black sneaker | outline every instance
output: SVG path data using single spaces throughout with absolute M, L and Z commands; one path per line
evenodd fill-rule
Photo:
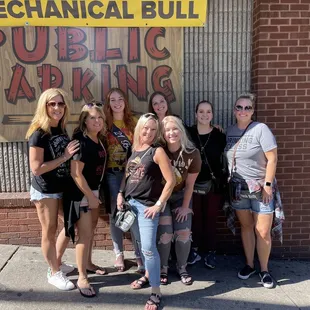
M 189 254 L 189 255 L 188 259 L 187 264 L 192 265 L 201 260 L 201 256 L 194 250 L 191 250 Z
M 245 267 L 244 267 L 239 271 L 238 276 L 241 279 L 245 280 L 247 279 L 252 275 L 256 273 L 256 270 L 249 266 L 250 265 L 245 265 Z
M 269 289 L 274 287 L 274 282 L 270 274 L 268 273 L 270 272 L 263 271 L 262 273 L 261 271 L 259 275 L 261 279 L 261 283 L 264 287 Z
M 214 269 L 216 266 L 216 257 L 215 252 L 209 252 L 209 253 L 205 258 L 204 260 L 205 266 L 211 269 Z

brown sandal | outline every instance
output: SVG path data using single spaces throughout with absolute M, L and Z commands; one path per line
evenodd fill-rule
M 145 276 L 144 276 L 140 278 L 131 283 L 131 285 L 130 285 L 133 290 L 136 290 L 141 289 L 149 284 L 149 279 Z

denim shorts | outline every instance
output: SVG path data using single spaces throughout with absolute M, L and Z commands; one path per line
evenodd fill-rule
M 275 208 L 273 199 L 267 204 L 263 203 L 262 200 L 245 198 L 241 198 L 241 200 L 236 201 L 232 202 L 232 208 L 236 210 L 249 210 L 256 213 L 261 214 L 271 214 L 273 213 Z
M 30 201 L 40 201 L 40 200 L 48 198 L 49 199 L 62 199 L 63 195 L 63 193 L 54 193 L 52 194 L 42 193 L 38 191 L 31 186 L 30 189 Z

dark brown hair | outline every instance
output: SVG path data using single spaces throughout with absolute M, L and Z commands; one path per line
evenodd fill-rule
M 167 98 L 165 94 L 159 91 L 156 91 L 150 96 L 149 101 L 148 112 L 150 113 L 154 113 L 156 115 L 155 111 L 154 110 L 152 102 L 155 96 L 158 95 L 162 95 L 165 100 L 167 104 L 167 111 L 165 116 L 173 115 L 172 114 L 170 108 L 170 104 L 168 102 Z

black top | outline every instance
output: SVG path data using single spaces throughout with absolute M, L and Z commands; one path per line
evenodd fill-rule
M 199 135 L 202 146 L 204 146 L 208 139 L 209 138 L 208 144 L 204 147 L 205 153 L 201 152 L 201 156 L 202 162 L 201 170 L 197 178 L 196 182 L 206 181 L 211 179 L 210 170 L 206 162 L 204 153 L 206 155 L 209 163 L 213 172 L 216 177 L 220 177 L 222 172 L 221 156 L 223 152 L 226 145 L 226 137 L 224 133 L 220 132 L 217 128 L 213 128 L 213 129 L 209 134 Z M 198 149 L 201 150 L 201 146 L 198 137 L 197 126 L 195 125 L 187 129 L 193 142 Z
M 74 134 L 72 139 L 79 140 L 80 144 L 79 151 L 74 155 L 72 159 L 80 161 L 84 163 L 84 167 L 82 173 L 86 180 L 91 190 L 98 190 L 98 188 L 103 171 L 106 157 L 106 152 L 100 143 L 95 142 L 86 135 L 85 137 L 82 132 L 78 132 L 80 133 Z
M 135 199 L 141 203 L 146 206 L 153 206 L 159 198 L 161 194 L 164 187 L 162 181 L 163 179 L 161 171 L 158 164 L 155 163 L 153 159 L 155 152 L 157 148 L 152 146 L 146 150 L 138 152 L 134 151 L 128 160 L 126 168 L 125 199 L 129 199 L 131 198 Z
M 78 132 L 77 134 L 74 134 L 73 139 L 77 139 L 80 143 L 79 147 L 80 147 L 79 151 L 73 156 L 73 160 L 77 160 L 84 163 L 84 167 L 82 173 L 88 184 L 91 190 L 98 190 L 99 185 L 106 158 L 106 152 L 104 147 L 100 143 L 96 143 L 87 136 L 84 136 L 82 132 Z M 66 236 L 71 237 L 73 242 L 75 237 L 75 224 L 80 218 L 80 204 L 84 194 L 76 184 L 72 178 L 70 178 L 66 187 L 66 191 L 64 191 L 63 200 L 64 217 L 65 221 Z
M 43 161 L 46 162 L 53 160 L 63 155 L 66 147 L 70 141 L 70 140 L 67 134 L 62 132 L 61 127 L 51 127 L 51 134 L 45 132 L 41 129 L 39 129 L 32 134 L 29 139 L 29 147 L 38 147 L 44 149 L 44 157 Z M 38 191 L 42 193 L 46 193 L 51 194 L 56 193 L 63 192 L 63 188 L 67 181 L 70 175 L 69 161 L 66 161 L 59 166 L 53 170 L 45 173 L 39 176 L 33 176 L 32 181 L 32 186 Z

